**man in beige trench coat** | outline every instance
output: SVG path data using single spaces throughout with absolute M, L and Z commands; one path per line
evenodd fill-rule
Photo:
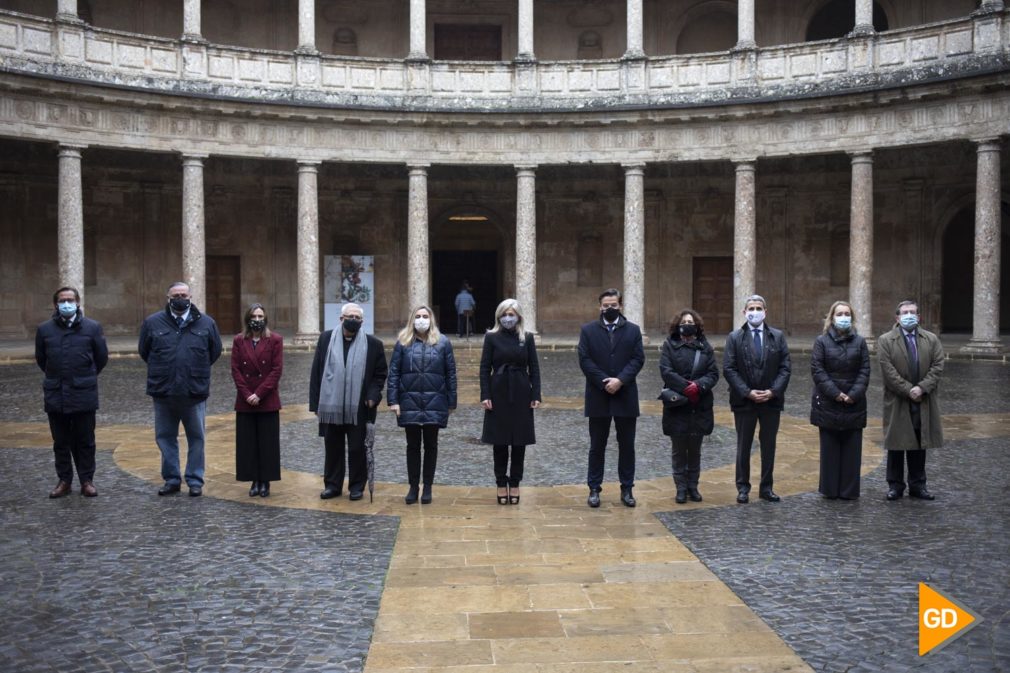
M 937 335 L 919 327 L 919 315 L 917 302 L 906 300 L 899 303 L 896 312 L 896 324 L 890 331 L 880 336 L 877 342 L 880 365 L 884 382 L 883 411 L 884 448 L 887 452 L 886 476 L 888 483 L 887 501 L 899 500 L 905 491 L 904 466 L 907 458 L 909 496 L 931 501 L 935 497 L 928 491 L 925 467 L 926 449 L 938 448 L 943 445 L 942 422 L 939 406 L 939 385 L 944 365 L 944 351 Z

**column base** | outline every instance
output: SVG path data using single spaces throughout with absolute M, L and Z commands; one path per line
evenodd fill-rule
M 621 58 L 622 61 L 641 61 L 646 59 L 647 57 L 646 53 L 642 50 L 628 50 Z
M 181 42 L 204 45 L 209 44 L 208 40 L 206 40 L 201 34 L 184 33 L 180 39 Z
M 299 45 L 294 51 L 295 54 L 307 56 L 318 56 L 322 53 L 314 46 L 310 45 Z
M 998 340 L 977 339 L 971 338 L 968 343 L 960 348 L 959 352 L 968 354 L 991 355 L 997 355 L 1003 353 L 1003 344 Z
M 874 35 L 876 32 L 872 24 L 861 24 L 855 26 L 851 32 L 846 37 L 868 37 Z
M 739 41 L 735 46 L 730 49 L 731 53 L 740 52 L 752 51 L 757 49 L 757 45 L 755 41 L 751 40 L 747 40 L 745 41 Z
M 299 332 L 294 335 L 293 344 L 297 346 L 315 346 L 318 342 L 320 334 L 319 332 L 315 332 L 303 333 Z
M 416 64 L 426 64 L 432 61 L 431 57 L 429 57 L 427 53 L 410 53 L 405 60 L 407 63 Z
M 78 15 L 66 13 L 58 13 L 55 17 L 55 22 L 82 26 L 87 25 L 85 21 L 81 19 Z

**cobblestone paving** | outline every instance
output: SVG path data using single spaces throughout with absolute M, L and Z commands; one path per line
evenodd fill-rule
M 43 495 L 54 485 L 51 451 L 0 448 L 0 470 L 5 482 L 0 498 L 0 671 L 26 673 L 57 671 L 174 672 L 361 671 L 363 666 L 398 525 L 396 517 L 340 515 L 280 508 L 250 507 L 212 498 L 154 497 L 150 485 L 117 470 L 108 452 L 98 452 L 99 498 L 85 499 L 76 494 L 52 502 Z

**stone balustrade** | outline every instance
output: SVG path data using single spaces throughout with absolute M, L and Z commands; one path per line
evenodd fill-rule
M 731 102 L 827 95 L 1006 69 L 1010 49 L 1010 12 L 1001 12 L 852 38 L 705 54 L 622 60 L 537 62 L 432 62 L 306 54 L 216 45 L 133 34 L 0 11 L 0 68 L 6 72 L 46 76 L 169 93 L 308 105 L 415 110 L 588 110 L 630 106 L 708 105 Z

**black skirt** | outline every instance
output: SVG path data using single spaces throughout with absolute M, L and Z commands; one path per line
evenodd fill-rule
M 279 411 L 271 412 L 236 412 L 236 477 L 238 481 L 279 481 L 281 477 L 279 444 L 280 437 Z

